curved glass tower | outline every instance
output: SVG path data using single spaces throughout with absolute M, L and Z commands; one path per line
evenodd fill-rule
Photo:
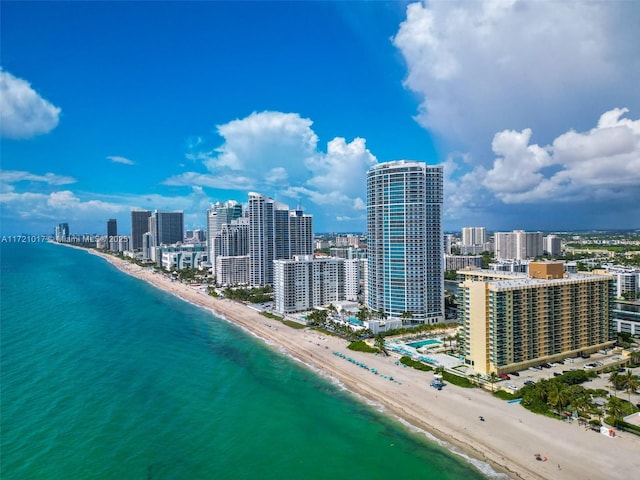
M 444 262 L 442 214 L 443 198 L 443 171 L 441 166 L 428 166 L 422 162 L 400 160 L 376 165 L 367 174 L 368 290 L 368 308 L 388 318 L 402 319 L 405 325 L 444 322 Z

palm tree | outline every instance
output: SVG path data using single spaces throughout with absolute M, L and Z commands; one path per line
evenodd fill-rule
M 387 356 L 389 355 L 387 351 L 386 352 L 384 336 L 380 333 L 377 333 L 375 337 L 374 342 L 374 346 Z
M 367 307 L 365 306 L 361 306 L 363 307 L 360 307 L 356 316 L 356 318 L 362 322 L 366 321 L 369 317 L 369 311 Z
M 624 412 L 622 402 L 618 397 L 610 397 L 607 403 L 607 413 L 612 417 L 614 421 L 615 426 L 622 418 Z
M 629 403 L 631 403 L 631 399 L 630 397 L 631 393 L 636 391 L 635 390 L 640 386 L 640 382 L 637 377 L 631 370 L 627 370 L 625 374 L 621 376 L 624 383 L 622 384 L 623 388 L 627 391 L 629 398 Z
M 550 383 L 549 388 L 547 394 L 547 402 L 553 407 L 557 408 L 558 411 L 561 412 L 565 406 L 569 404 L 570 397 L 570 393 L 568 389 L 565 384 L 555 381 Z
M 407 324 L 406 323 L 405 321 L 407 320 L 410 322 L 413 317 L 413 315 L 412 313 L 408 311 L 404 311 L 401 315 L 401 317 L 403 320 L 403 324 Z
M 574 396 L 571 401 L 571 404 L 573 408 L 579 415 L 586 412 L 593 404 L 589 395 L 583 393 Z
M 614 394 L 617 398 L 617 390 L 621 388 L 623 388 L 622 387 L 624 383 L 624 378 L 617 372 L 613 372 L 609 377 L 608 381 L 612 385 Z

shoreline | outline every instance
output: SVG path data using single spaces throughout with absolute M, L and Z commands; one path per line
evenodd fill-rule
M 316 373 L 334 379 L 361 401 L 382 406 L 384 414 L 394 417 L 415 433 L 422 433 L 430 441 L 434 441 L 474 466 L 484 475 L 490 477 L 521 479 L 626 479 L 640 467 L 640 439 L 630 434 L 610 438 L 578 426 L 531 413 L 518 404 L 509 404 L 478 388 L 467 389 L 449 385 L 439 392 L 429 386 L 433 374 L 395 365 L 396 357 L 386 357 L 347 350 L 348 341 L 307 329 L 297 330 L 259 314 L 256 310 L 232 300 L 215 298 L 202 291 L 113 256 L 94 250 L 72 246 L 104 259 L 121 271 L 146 282 L 165 292 L 207 310 L 262 340 L 269 347 L 291 357 Z M 381 375 L 376 375 L 332 353 L 339 352 L 378 370 Z M 536 461 L 536 452 L 549 461 Z M 477 420 L 481 414 L 486 422 Z

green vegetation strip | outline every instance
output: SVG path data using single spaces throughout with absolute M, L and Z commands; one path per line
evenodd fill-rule
M 282 323 L 292 328 L 297 329 L 302 329 L 306 328 L 306 325 L 301 324 L 297 322 L 289 320 L 282 320 Z
M 303 329 L 307 326 L 294 321 L 284 319 L 284 318 L 267 311 L 261 311 L 260 314 L 268 318 L 279 321 L 285 325 L 295 329 Z
M 347 348 L 354 351 L 358 351 L 368 353 L 374 353 L 378 352 L 378 349 L 373 348 L 363 341 L 354 341 L 349 344 Z
M 449 372 L 443 371 L 442 373 L 444 382 L 452 384 L 460 387 L 467 388 L 475 388 L 475 385 L 469 380 L 467 378 L 458 376 Z
M 403 356 L 400 360 L 401 363 L 408 366 L 418 370 L 425 371 L 432 371 L 433 367 L 419 361 L 414 360 L 408 356 Z

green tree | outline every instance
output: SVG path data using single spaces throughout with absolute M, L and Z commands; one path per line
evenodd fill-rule
M 612 417 L 614 421 L 614 426 L 623 418 L 624 412 L 622 401 L 617 397 L 610 397 L 607 403 L 606 411 L 608 415 Z
M 608 381 L 612 385 L 615 397 L 616 395 L 617 397 L 617 390 L 624 388 L 624 383 L 625 381 L 622 375 L 621 375 L 617 372 L 613 372 L 609 377 Z
M 549 384 L 547 392 L 547 403 L 552 407 L 557 409 L 557 411 L 561 412 L 565 406 L 569 404 L 570 398 L 570 394 L 569 390 L 566 385 L 558 381 L 554 381 Z
M 368 308 L 365 306 L 361 306 L 358 311 L 356 315 L 356 317 L 359 321 L 363 322 L 367 320 L 368 320 L 370 314 Z
M 383 352 L 385 356 L 389 355 L 386 349 L 384 336 L 380 333 L 379 333 L 375 335 L 374 341 L 374 345 L 382 354 Z
M 306 316 L 307 321 L 310 325 L 315 326 L 323 326 L 326 321 L 329 313 L 325 310 L 315 310 Z
M 631 404 L 631 393 L 635 392 L 638 387 L 640 383 L 637 376 L 633 374 L 632 370 L 626 370 L 626 373 L 623 375 L 621 375 L 623 383 L 622 386 L 627 392 L 629 397 L 628 400 Z

